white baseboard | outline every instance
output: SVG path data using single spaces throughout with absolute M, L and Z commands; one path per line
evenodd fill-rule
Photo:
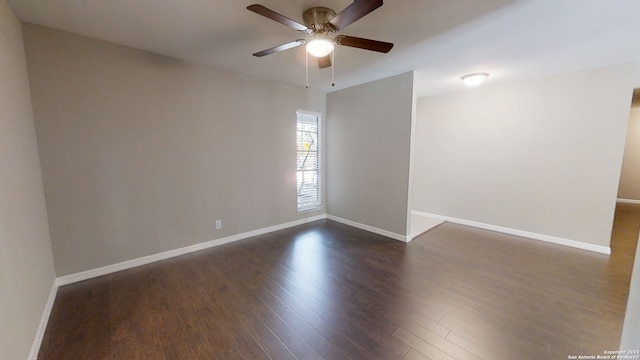
M 450 222 L 474 227 L 508 234 L 547 242 L 571 247 L 590 251 L 610 255 L 611 253 L 611 248 L 610 247 L 591 244 L 548 235 L 541 234 L 510 228 L 483 223 L 462 219 L 412 210 L 412 214 L 426 216 Z
M 411 232 L 410 236 L 412 240 L 427 232 L 445 222 L 444 220 L 440 219 L 436 219 L 423 215 L 425 213 L 420 213 L 412 212 L 411 217 Z
M 367 225 L 349 220 L 335 216 L 331 215 L 326 215 L 327 219 L 335 221 L 357 228 L 390 238 L 396 240 L 404 242 L 408 242 L 411 240 L 410 236 L 407 236 L 395 233 Z
M 56 280 L 56 285 L 61 286 L 93 278 L 140 266 L 159 261 L 182 255 L 229 243 L 264 234 L 288 228 L 319 220 L 327 218 L 325 214 L 268 227 L 226 237 L 202 243 L 163 252 L 102 267 L 59 277 Z
M 408 242 L 410 238 L 406 236 L 373 227 L 331 215 L 322 214 L 316 216 L 268 227 L 230 236 L 210 241 L 159 253 L 118 263 L 59 277 L 56 280 L 56 286 L 61 286 L 113 273 L 167 259 L 221 245 L 272 232 L 292 227 L 327 218 L 339 222 L 384 236 L 404 242 Z
M 636 204 L 640 204 L 640 200 L 633 199 L 617 198 L 617 202 L 619 203 Z
M 46 329 L 56 297 L 58 288 L 57 282 L 58 281 L 54 280 L 41 318 L 36 334 L 35 338 L 32 344 L 31 350 L 28 359 L 31 360 L 37 360 L 39 352 L 44 336 Z

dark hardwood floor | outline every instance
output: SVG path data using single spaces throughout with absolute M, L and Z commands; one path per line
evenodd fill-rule
M 360 359 L 457 360 L 567 359 L 569 355 L 602 354 L 604 350 L 617 350 L 627 298 L 631 262 L 629 245 L 614 246 L 614 255 L 608 256 L 447 223 L 406 244 L 333 222 L 324 220 L 62 287 L 59 290 L 38 359 Z

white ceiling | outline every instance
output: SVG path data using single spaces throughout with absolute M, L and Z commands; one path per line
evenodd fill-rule
M 418 95 L 424 96 L 464 89 L 460 76 L 481 70 L 491 74 L 487 82 L 496 83 L 537 76 L 603 66 L 640 59 L 640 0 L 386 0 L 383 6 L 351 25 L 339 33 L 396 43 L 388 54 L 338 46 L 335 59 L 336 87 L 330 87 L 331 69 L 319 70 L 314 62 L 310 62 L 310 87 L 327 92 L 415 70 Z M 324 6 L 340 11 L 350 4 L 350 0 L 44 0 L 9 0 L 10 5 L 21 20 L 121 44 L 215 67 L 296 85 L 305 86 L 304 52 L 302 47 L 260 58 L 252 57 L 252 53 L 300 38 L 306 38 L 303 34 L 245 9 L 248 4 L 258 3 L 302 23 L 302 12 L 309 7 Z

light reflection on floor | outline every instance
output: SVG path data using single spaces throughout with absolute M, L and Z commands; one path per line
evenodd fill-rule
M 324 240 L 319 232 L 315 231 L 310 231 L 296 237 L 292 245 L 289 259 L 291 266 L 295 271 L 298 276 L 294 281 L 296 285 L 305 288 L 311 285 L 318 288 L 326 288 L 329 278 L 326 274 L 329 265 L 325 245 L 322 244 Z

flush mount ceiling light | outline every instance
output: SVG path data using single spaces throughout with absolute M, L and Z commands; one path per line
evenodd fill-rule
M 461 78 L 465 83 L 466 85 L 471 86 L 478 86 L 490 75 L 487 73 L 481 72 L 483 73 L 474 73 L 462 76 Z
M 306 45 L 306 51 L 311 55 L 317 58 L 325 57 L 331 53 L 334 49 L 334 43 L 328 38 L 321 36 L 316 36 L 310 41 Z

